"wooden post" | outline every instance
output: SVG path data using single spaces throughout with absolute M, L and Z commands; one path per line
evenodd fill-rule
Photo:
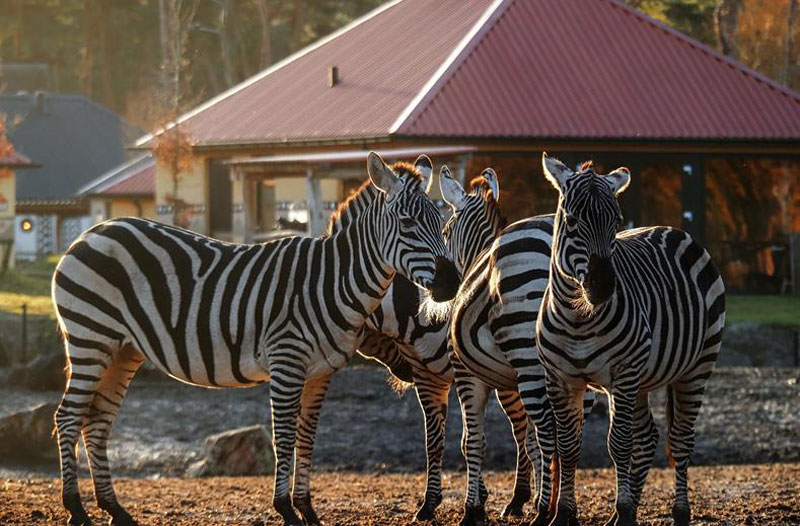
M 255 230 L 255 222 L 254 197 L 255 185 L 253 179 L 245 176 L 243 179 L 242 185 L 244 213 L 244 243 L 252 243 Z
M 27 304 L 22 304 L 21 333 L 21 347 L 22 363 L 25 363 L 27 360 L 27 320 Z
M 321 192 L 321 187 L 319 179 L 314 177 L 313 169 L 309 166 L 306 173 L 307 193 L 309 228 L 309 234 L 313 237 L 319 237 L 324 231 L 325 225 L 323 204 Z

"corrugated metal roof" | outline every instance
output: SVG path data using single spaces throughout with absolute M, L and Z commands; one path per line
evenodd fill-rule
M 605 139 L 751 140 L 800 140 L 800 95 L 614 0 L 404 0 L 391 2 L 349 26 L 206 103 L 180 119 L 196 145 L 226 145 L 323 140 L 426 136 Z M 341 83 L 332 88 L 328 86 L 328 67 L 338 65 Z
M 615 0 L 513 0 L 466 55 L 454 65 L 397 132 L 406 135 L 433 135 L 609 139 L 678 139 L 701 140 L 736 139 L 763 140 L 800 140 L 800 97 L 768 79 Z
M 0 158 L 0 167 L 32 167 L 36 165 L 26 156 L 18 152 L 14 151 L 10 154 Z
M 190 114 L 183 122 L 195 143 L 243 143 L 338 137 L 384 136 L 397 117 L 414 98 L 449 54 L 490 5 L 490 0 L 406 0 L 383 7 L 342 31 L 259 75 Z M 328 85 L 328 71 L 331 66 L 338 66 L 340 81 L 334 88 Z
M 151 196 L 155 194 L 155 185 L 156 163 L 152 154 L 147 153 L 117 167 L 104 174 L 86 185 L 76 193 L 81 196 L 94 196 L 103 195 L 107 196 L 120 195 L 130 196 L 134 195 Z

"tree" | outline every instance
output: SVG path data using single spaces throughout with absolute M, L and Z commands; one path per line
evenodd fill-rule
M 174 119 L 170 119 L 160 131 L 154 135 L 152 151 L 158 163 L 167 168 L 172 184 L 172 193 L 166 197 L 171 204 L 173 209 L 172 223 L 185 228 L 189 226 L 188 208 L 186 202 L 179 197 L 179 190 L 180 182 L 184 173 L 192 169 L 194 160 L 191 139 Z
M 0 114 L 0 179 L 13 176 L 13 171 L 3 166 L 2 161 L 11 159 L 15 151 L 13 145 L 7 137 L 7 131 L 5 115 Z M 13 237 L 10 239 L 0 239 L 0 274 L 4 274 L 9 267 L 9 262 L 14 240 L 13 242 Z
M 742 7 L 742 0 L 719 0 L 718 4 L 714 12 L 714 24 L 717 40 L 717 44 L 718 48 L 722 53 L 735 59 L 739 58 L 739 52 L 736 40 L 738 31 L 739 17 L 739 13 Z

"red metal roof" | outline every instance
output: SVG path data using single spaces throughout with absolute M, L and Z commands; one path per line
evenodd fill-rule
M 458 60 L 404 124 L 397 130 L 397 134 L 418 135 L 501 136 L 606 139 L 705 139 L 800 140 L 800 96 L 683 35 L 614 0 L 517 0 L 507 2 L 491 28 Z
M 82 196 L 155 196 L 156 163 L 152 155 L 148 153 L 133 159 L 101 176 L 79 190 L 77 195 Z
M 397 117 L 409 104 L 490 4 L 490 0 L 406 0 L 387 4 L 354 24 L 247 81 L 190 113 L 184 121 L 192 140 L 197 143 L 239 143 L 339 137 L 385 136 Z M 334 88 L 328 85 L 328 68 L 338 66 L 340 81 Z
M 614 0 L 396 0 L 186 114 L 180 121 L 197 145 L 245 144 L 323 140 L 424 136 L 608 139 L 747 140 L 800 140 L 800 95 Z M 338 65 L 341 84 L 328 86 L 328 67 Z
M 37 166 L 28 157 L 14 150 L 11 154 L 4 157 L 0 157 L 0 166 L 5 167 L 32 167 Z

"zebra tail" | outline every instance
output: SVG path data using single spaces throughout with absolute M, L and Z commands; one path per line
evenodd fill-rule
M 548 516 L 554 517 L 557 511 L 557 507 L 560 494 L 560 479 L 559 458 L 557 450 L 553 452 L 550 465 L 551 479 L 551 497 L 548 506 Z
M 670 432 L 674 416 L 674 395 L 672 386 L 668 384 L 666 392 L 667 403 L 666 406 L 666 455 L 670 468 L 674 469 L 675 463 L 670 446 Z

